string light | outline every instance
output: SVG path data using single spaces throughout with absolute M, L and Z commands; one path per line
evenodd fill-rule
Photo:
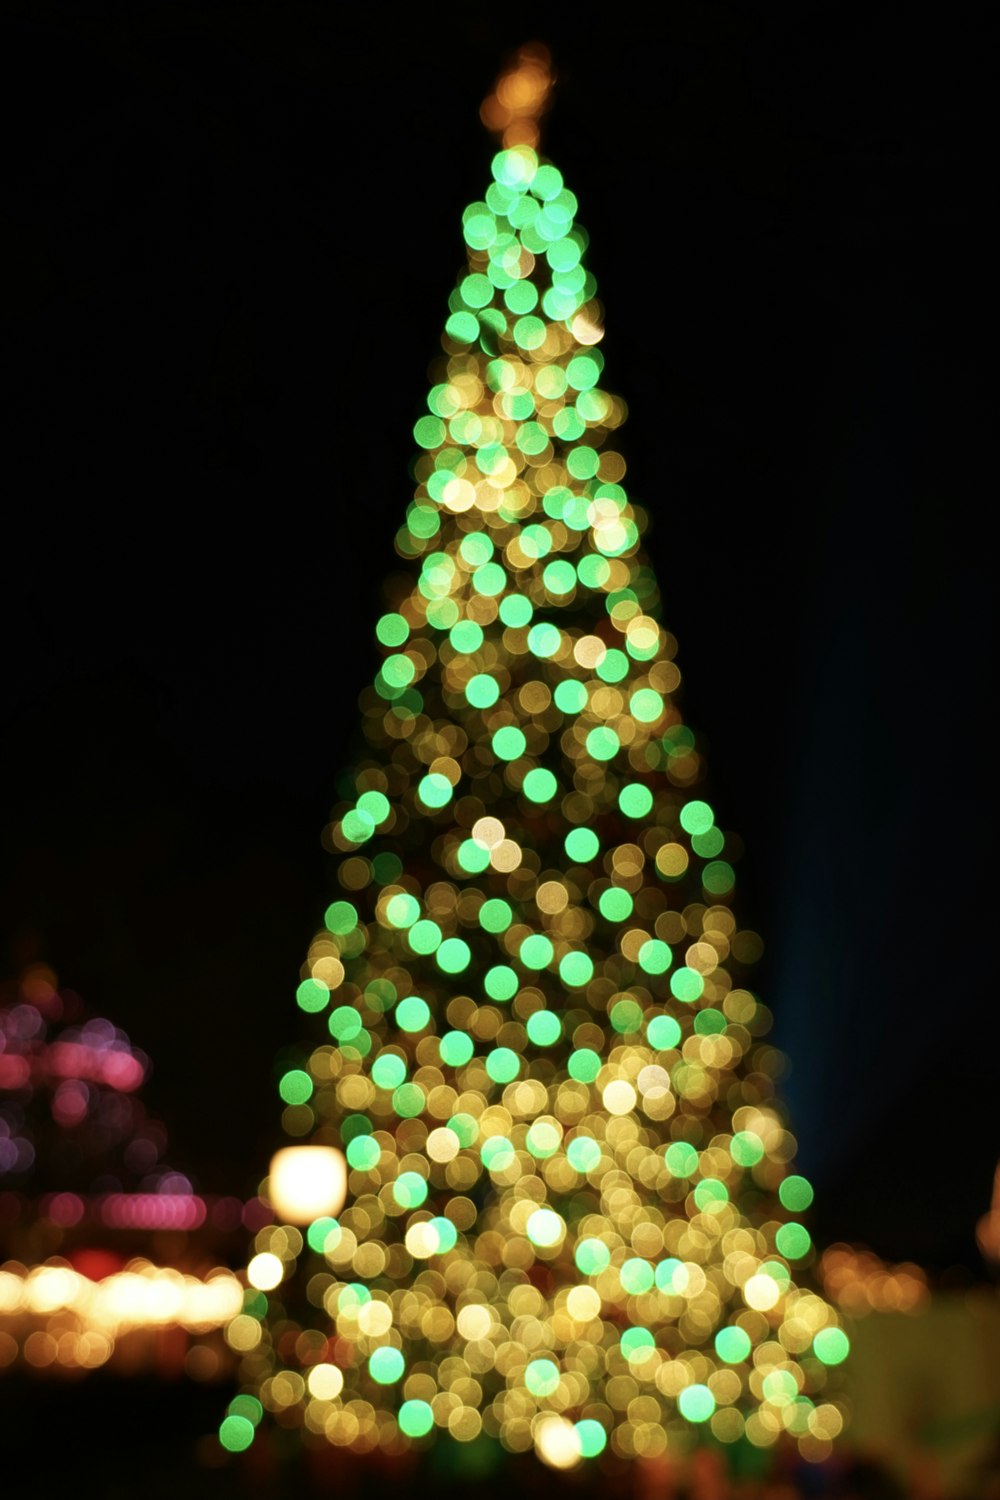
M 640 544 L 647 516 L 629 496 L 616 437 L 626 406 L 602 386 L 601 314 L 573 192 L 529 144 L 514 144 L 495 156 L 491 186 L 462 216 L 469 263 L 453 293 L 425 413 L 415 424 L 417 487 L 395 545 L 410 568 L 375 627 L 381 665 L 360 703 L 366 748 L 327 832 L 342 887 L 310 949 L 297 998 L 313 1042 L 279 1080 L 290 1138 L 345 1153 L 348 1207 L 305 1224 L 268 1224 L 255 1237 L 245 1309 L 232 1327 L 248 1395 L 280 1421 L 360 1452 L 487 1436 L 562 1469 L 613 1453 L 652 1456 L 713 1438 L 765 1447 L 789 1433 L 807 1458 L 824 1458 L 844 1419 L 827 1382 L 848 1347 L 834 1308 L 807 1286 L 813 1244 L 800 1218 L 812 1189 L 792 1168 L 795 1143 L 773 1098 L 778 1054 L 763 1041 L 769 1015 L 748 984 L 762 943 L 734 914 L 735 852 L 701 791 L 702 757 L 677 708 L 676 642 L 660 622 L 657 580 Z M 256 1422 L 230 1410 L 220 1436 L 234 1450 L 252 1442 Z
M 55 1258 L 30 1268 L 13 1261 L 0 1266 L 0 1366 L 11 1363 L 20 1355 L 25 1363 L 39 1370 L 54 1367 L 93 1369 L 109 1362 L 123 1333 L 177 1327 L 196 1335 L 231 1325 L 243 1302 L 243 1289 L 237 1277 L 221 1268 L 202 1278 L 154 1265 L 142 1258 L 133 1259 L 120 1271 L 96 1280 L 78 1272 L 69 1262 Z

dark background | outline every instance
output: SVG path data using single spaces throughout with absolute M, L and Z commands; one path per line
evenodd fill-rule
M 739 910 L 766 938 L 760 985 L 794 1065 L 784 1084 L 806 1171 L 817 1180 L 816 1237 L 865 1241 L 886 1255 L 981 1271 L 972 1230 L 988 1204 L 996 1156 L 996 1030 L 987 905 L 992 850 L 986 789 L 988 493 L 978 465 L 987 406 L 977 370 L 985 323 L 985 29 L 974 10 L 824 5 L 729 7 L 699 0 L 640 21 L 638 7 L 534 9 L 494 21 L 482 8 L 265 4 L 5 6 L 1 88 L 8 103 L 0 227 L 6 245 L 2 580 L 0 978 L 40 958 L 155 1059 L 147 1098 L 171 1129 L 173 1159 L 212 1191 L 251 1190 L 277 1140 L 272 1055 L 300 1033 L 292 990 L 334 874 L 318 838 L 350 747 L 357 693 L 373 671 L 372 623 L 408 496 L 412 438 L 461 251 L 460 212 L 485 189 L 492 147 L 476 115 L 506 52 L 531 35 L 551 45 L 560 81 L 543 143 L 578 195 L 607 319 L 605 383 L 630 403 L 622 439 L 633 493 L 649 507 L 666 623 L 679 638 L 687 718 L 704 737 L 719 817 L 745 839 Z

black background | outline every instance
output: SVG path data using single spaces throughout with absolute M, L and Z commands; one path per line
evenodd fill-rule
M 300 1033 L 291 994 L 333 878 L 318 838 L 349 750 L 357 693 L 373 671 L 372 625 L 411 483 L 412 435 L 461 253 L 460 210 L 485 190 L 492 147 L 476 115 L 506 52 L 531 35 L 550 43 L 560 79 L 543 143 L 577 194 L 607 319 L 605 383 L 630 403 L 622 439 L 633 493 L 649 507 L 666 623 L 679 638 L 686 717 L 704 737 L 719 818 L 744 837 L 739 909 L 767 941 L 760 983 L 794 1065 L 785 1082 L 804 1169 L 817 1179 L 816 1235 L 865 1241 L 887 1255 L 982 1270 L 972 1242 L 996 1163 L 996 1034 L 987 894 L 991 849 L 986 785 L 989 480 L 978 471 L 987 406 L 977 370 L 985 326 L 985 30 L 973 12 L 882 7 L 667 4 L 648 22 L 636 7 L 533 9 L 494 20 L 482 7 L 152 4 L 5 7 L 3 89 L 9 105 L 0 225 L 7 248 L 2 603 L 2 976 L 40 958 L 155 1059 L 147 1097 L 171 1128 L 172 1158 L 209 1190 L 246 1192 L 261 1176 L 278 1133 L 272 1055 Z

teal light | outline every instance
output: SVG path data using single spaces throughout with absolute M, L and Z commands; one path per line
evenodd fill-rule
M 594 859 L 600 848 L 600 843 L 596 834 L 589 828 L 580 827 L 572 830 L 565 838 L 565 847 L 567 855 L 575 863 L 586 863 Z
M 752 1346 L 750 1338 L 743 1328 L 736 1326 L 730 1326 L 719 1330 L 715 1337 L 715 1349 L 720 1358 L 727 1363 L 735 1364 L 744 1361 L 749 1354 Z
M 586 1237 L 578 1243 L 575 1252 L 575 1262 L 578 1269 L 585 1276 L 598 1275 L 609 1266 L 611 1257 L 610 1251 L 603 1241 L 595 1237 Z
M 651 1046 L 659 1050 L 665 1050 L 677 1047 L 681 1038 L 681 1029 L 677 1021 L 672 1017 L 663 1015 L 652 1018 L 647 1027 L 647 1038 Z
M 472 707 L 479 709 L 485 709 L 495 704 L 500 694 L 500 687 L 495 678 L 487 674 L 477 674 L 470 679 L 465 688 L 465 696 Z
M 540 1010 L 533 1013 L 528 1019 L 526 1028 L 529 1039 L 537 1046 L 550 1046 L 555 1044 L 562 1035 L 562 1024 L 558 1016 L 554 1012 L 547 1010 Z
M 479 909 L 478 918 L 480 925 L 488 932 L 495 934 L 505 931 L 510 925 L 513 919 L 513 912 L 509 903 L 501 898 L 492 898 L 486 900 Z
M 532 802 L 538 804 L 543 804 L 552 800 L 558 790 L 558 786 L 555 776 L 547 768 L 533 768 L 526 776 L 522 785 L 522 789 L 526 797 Z
M 429 1025 L 431 1017 L 430 1009 L 425 1000 L 416 996 L 411 996 L 400 1001 L 395 1010 L 395 1017 L 397 1025 L 405 1032 L 413 1033 L 421 1031 Z
M 474 1045 L 472 1039 L 467 1033 L 458 1031 L 449 1031 L 442 1036 L 439 1044 L 439 1048 L 442 1061 L 448 1066 L 457 1067 L 464 1066 L 472 1057 L 474 1050 Z
M 393 1347 L 383 1347 L 374 1351 L 368 1362 L 368 1370 L 373 1380 L 380 1384 L 387 1385 L 396 1383 L 403 1375 L 405 1368 L 404 1358 L 400 1350 Z
M 526 747 L 526 738 L 522 730 L 514 726 L 504 726 L 493 735 L 492 746 L 495 755 L 500 759 L 506 761 L 512 761 L 523 755 Z

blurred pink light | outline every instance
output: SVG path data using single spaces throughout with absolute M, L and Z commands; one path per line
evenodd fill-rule
M 124 1228 L 190 1230 L 200 1227 L 206 1219 L 206 1205 L 199 1196 L 185 1194 L 110 1194 L 102 1200 L 99 1209 L 100 1219 L 110 1227 Z

